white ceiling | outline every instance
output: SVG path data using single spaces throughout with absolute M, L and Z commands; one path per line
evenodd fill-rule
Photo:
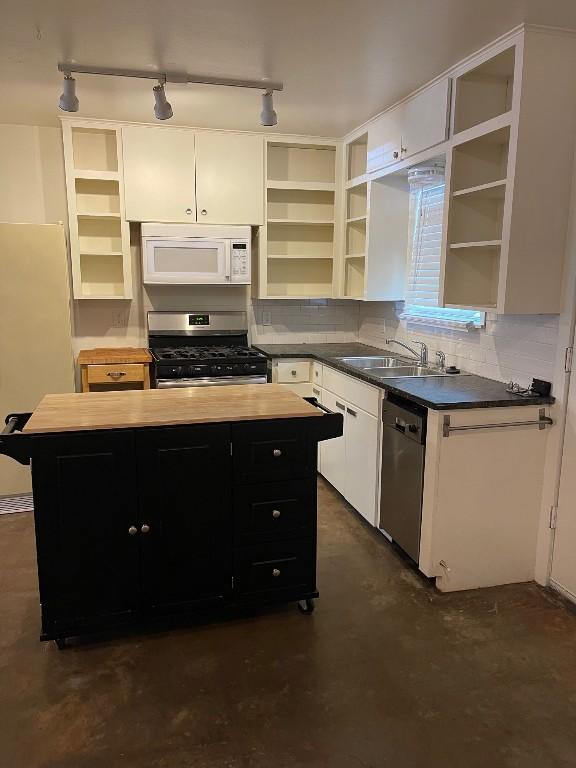
M 58 117 L 57 101 L 62 85 L 56 62 L 68 59 L 86 65 L 176 71 L 240 78 L 284 80 L 285 91 L 275 97 L 279 120 L 277 131 L 339 136 L 521 22 L 576 28 L 576 2 L 569 0 L 355 0 L 104 0 L 0 0 L 0 122 L 55 125 Z M 259 91 L 171 84 L 166 88 L 175 113 L 169 124 L 259 130 Z M 77 75 L 77 90 L 80 101 L 80 116 L 153 122 L 152 82 Z

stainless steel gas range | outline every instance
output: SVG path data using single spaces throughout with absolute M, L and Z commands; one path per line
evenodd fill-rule
M 153 357 L 153 376 L 156 387 L 161 388 L 240 384 L 258 384 L 267 382 L 267 357 L 248 345 L 247 314 L 242 311 L 213 311 L 161 312 L 153 311 L 148 313 L 148 344 Z

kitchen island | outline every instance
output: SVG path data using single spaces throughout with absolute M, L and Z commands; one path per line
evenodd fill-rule
M 312 611 L 316 590 L 316 470 L 318 441 L 342 435 L 342 418 L 278 386 L 260 385 L 57 395 L 46 395 L 34 413 L 6 417 L 7 428 L 0 438 L 0 452 L 32 466 L 38 568 L 42 617 L 42 640 L 54 639 L 61 645 L 66 638 L 193 613 L 210 608 L 298 600 L 303 611 Z

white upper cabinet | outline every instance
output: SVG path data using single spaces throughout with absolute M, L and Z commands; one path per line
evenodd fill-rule
M 401 108 L 395 108 L 384 113 L 368 127 L 367 161 L 365 169 L 369 172 L 374 171 L 400 161 L 402 142 Z
M 450 93 L 450 78 L 444 78 L 396 107 L 386 112 L 368 126 L 367 172 L 376 171 L 443 142 L 447 139 Z
M 401 155 L 403 159 L 411 156 L 443 142 L 447 139 L 450 96 L 450 78 L 444 78 L 400 105 L 401 117 L 402 141 Z
M 123 139 L 126 218 L 131 221 L 182 222 L 241 225 L 259 225 L 263 223 L 263 138 L 257 135 L 211 132 L 197 132 L 184 128 L 125 126 L 122 130 Z
M 174 222 L 196 222 L 195 173 L 195 134 L 192 130 L 163 127 L 125 126 L 122 129 L 124 168 L 125 205 L 126 218 L 131 221 Z
M 263 137 L 257 135 L 210 132 L 196 133 L 196 183 L 197 219 L 199 223 L 242 225 L 262 225 L 264 221 L 264 150 Z

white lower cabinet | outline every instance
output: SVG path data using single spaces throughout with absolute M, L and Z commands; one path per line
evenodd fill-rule
M 342 413 L 344 417 L 344 431 L 342 437 L 322 442 L 320 450 L 320 472 L 370 524 L 376 525 L 376 507 L 379 482 L 380 428 L 378 416 L 369 413 L 335 392 L 322 388 L 321 393 L 321 403 L 333 411 Z M 381 396 L 378 390 L 325 367 L 324 372 L 330 371 L 327 379 L 338 391 L 355 391 L 360 386 L 359 399 L 373 400 L 372 395 Z

